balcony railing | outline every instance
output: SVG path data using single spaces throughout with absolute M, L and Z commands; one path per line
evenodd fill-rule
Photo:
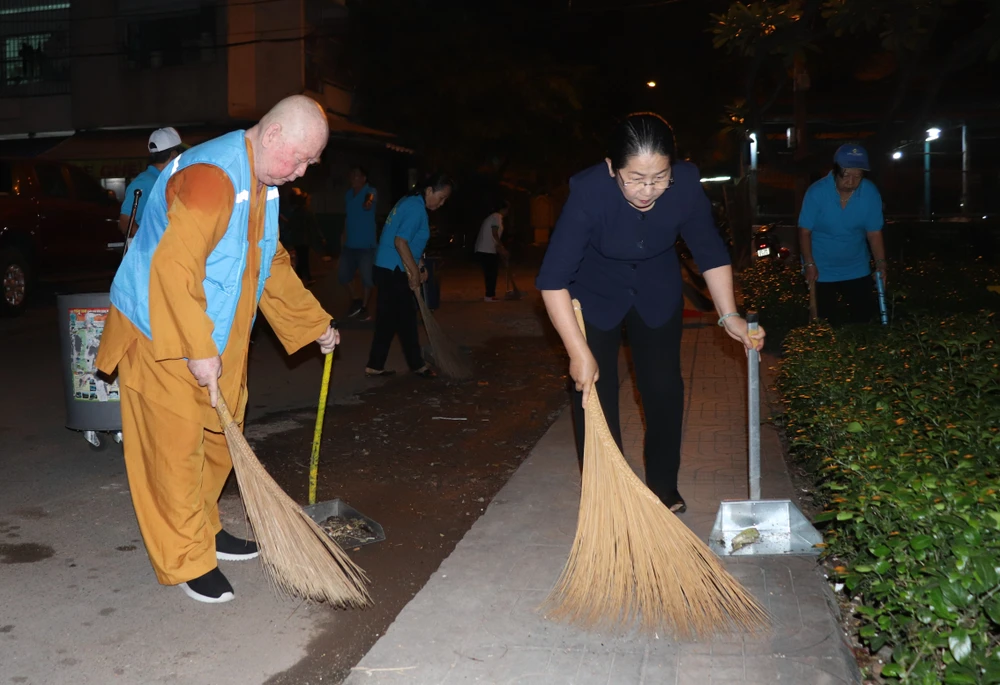
M 38 2 L 31 0 L 0 0 L 0 97 L 20 97 L 70 93 L 70 2 Z

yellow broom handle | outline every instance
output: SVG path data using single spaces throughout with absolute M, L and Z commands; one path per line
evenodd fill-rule
M 332 352 L 325 355 L 324 368 L 322 378 L 317 415 L 312 446 L 310 463 L 308 504 L 313 505 L 316 501 L 317 479 L 319 455 L 325 411 L 327 403 L 329 382 L 331 374 L 333 356 Z

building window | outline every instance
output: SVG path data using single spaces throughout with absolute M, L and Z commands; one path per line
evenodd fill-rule
M 128 57 L 131 65 L 141 68 L 155 68 L 208 63 L 215 61 L 217 28 L 216 21 L 216 6 L 203 6 L 197 11 L 131 22 L 128 27 Z
M 127 186 L 125 177 L 114 177 L 112 178 L 103 178 L 100 182 L 102 187 L 107 190 L 112 191 L 119 202 L 123 200 L 125 192 Z
M 4 61 L 5 65 L 5 78 L 8 85 L 37 82 L 41 80 L 41 71 L 37 55 L 41 53 L 42 46 L 49 38 L 49 34 L 36 34 L 5 39 Z
M 304 41 L 305 65 L 305 87 L 316 92 L 322 92 L 324 83 L 328 83 L 349 89 L 353 85 L 346 52 L 346 38 L 348 25 L 345 19 L 339 20 L 326 20 L 312 26 Z
M 50 94 L 68 92 L 70 78 L 69 39 L 69 25 L 70 3 L 27 0 L 0 0 L 0 89 L 10 95 Z

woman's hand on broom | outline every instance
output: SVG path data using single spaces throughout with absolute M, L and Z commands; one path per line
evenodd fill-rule
M 737 316 L 733 316 L 723 321 L 724 327 L 728 335 L 735 340 L 740 341 L 748 352 L 755 349 L 758 353 L 763 349 L 766 334 L 764 328 L 759 326 L 756 331 L 750 332 L 748 328 L 748 323 L 744 318 Z
M 322 354 L 329 354 L 333 352 L 336 346 L 340 344 L 340 338 L 339 331 L 331 326 L 326 329 L 326 332 L 316 341 L 320 346 Z
M 597 363 L 592 353 L 588 349 L 585 354 L 582 354 L 578 357 L 571 357 L 569 373 L 571 377 L 574 381 L 576 390 L 582 393 L 582 403 L 585 408 L 589 400 L 590 394 L 594 387 L 594 385 L 599 378 L 599 371 Z
M 222 373 L 222 364 L 221 355 L 209 358 L 188 360 L 187 364 L 189 371 L 194 377 L 200 387 L 207 387 L 209 391 L 211 405 L 214 409 L 217 405 L 219 394 L 218 381 Z

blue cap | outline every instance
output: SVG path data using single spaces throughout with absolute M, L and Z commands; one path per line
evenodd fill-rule
M 834 156 L 834 162 L 844 169 L 860 169 L 866 171 L 870 171 L 868 153 L 864 148 L 858 145 L 846 144 L 839 147 Z

